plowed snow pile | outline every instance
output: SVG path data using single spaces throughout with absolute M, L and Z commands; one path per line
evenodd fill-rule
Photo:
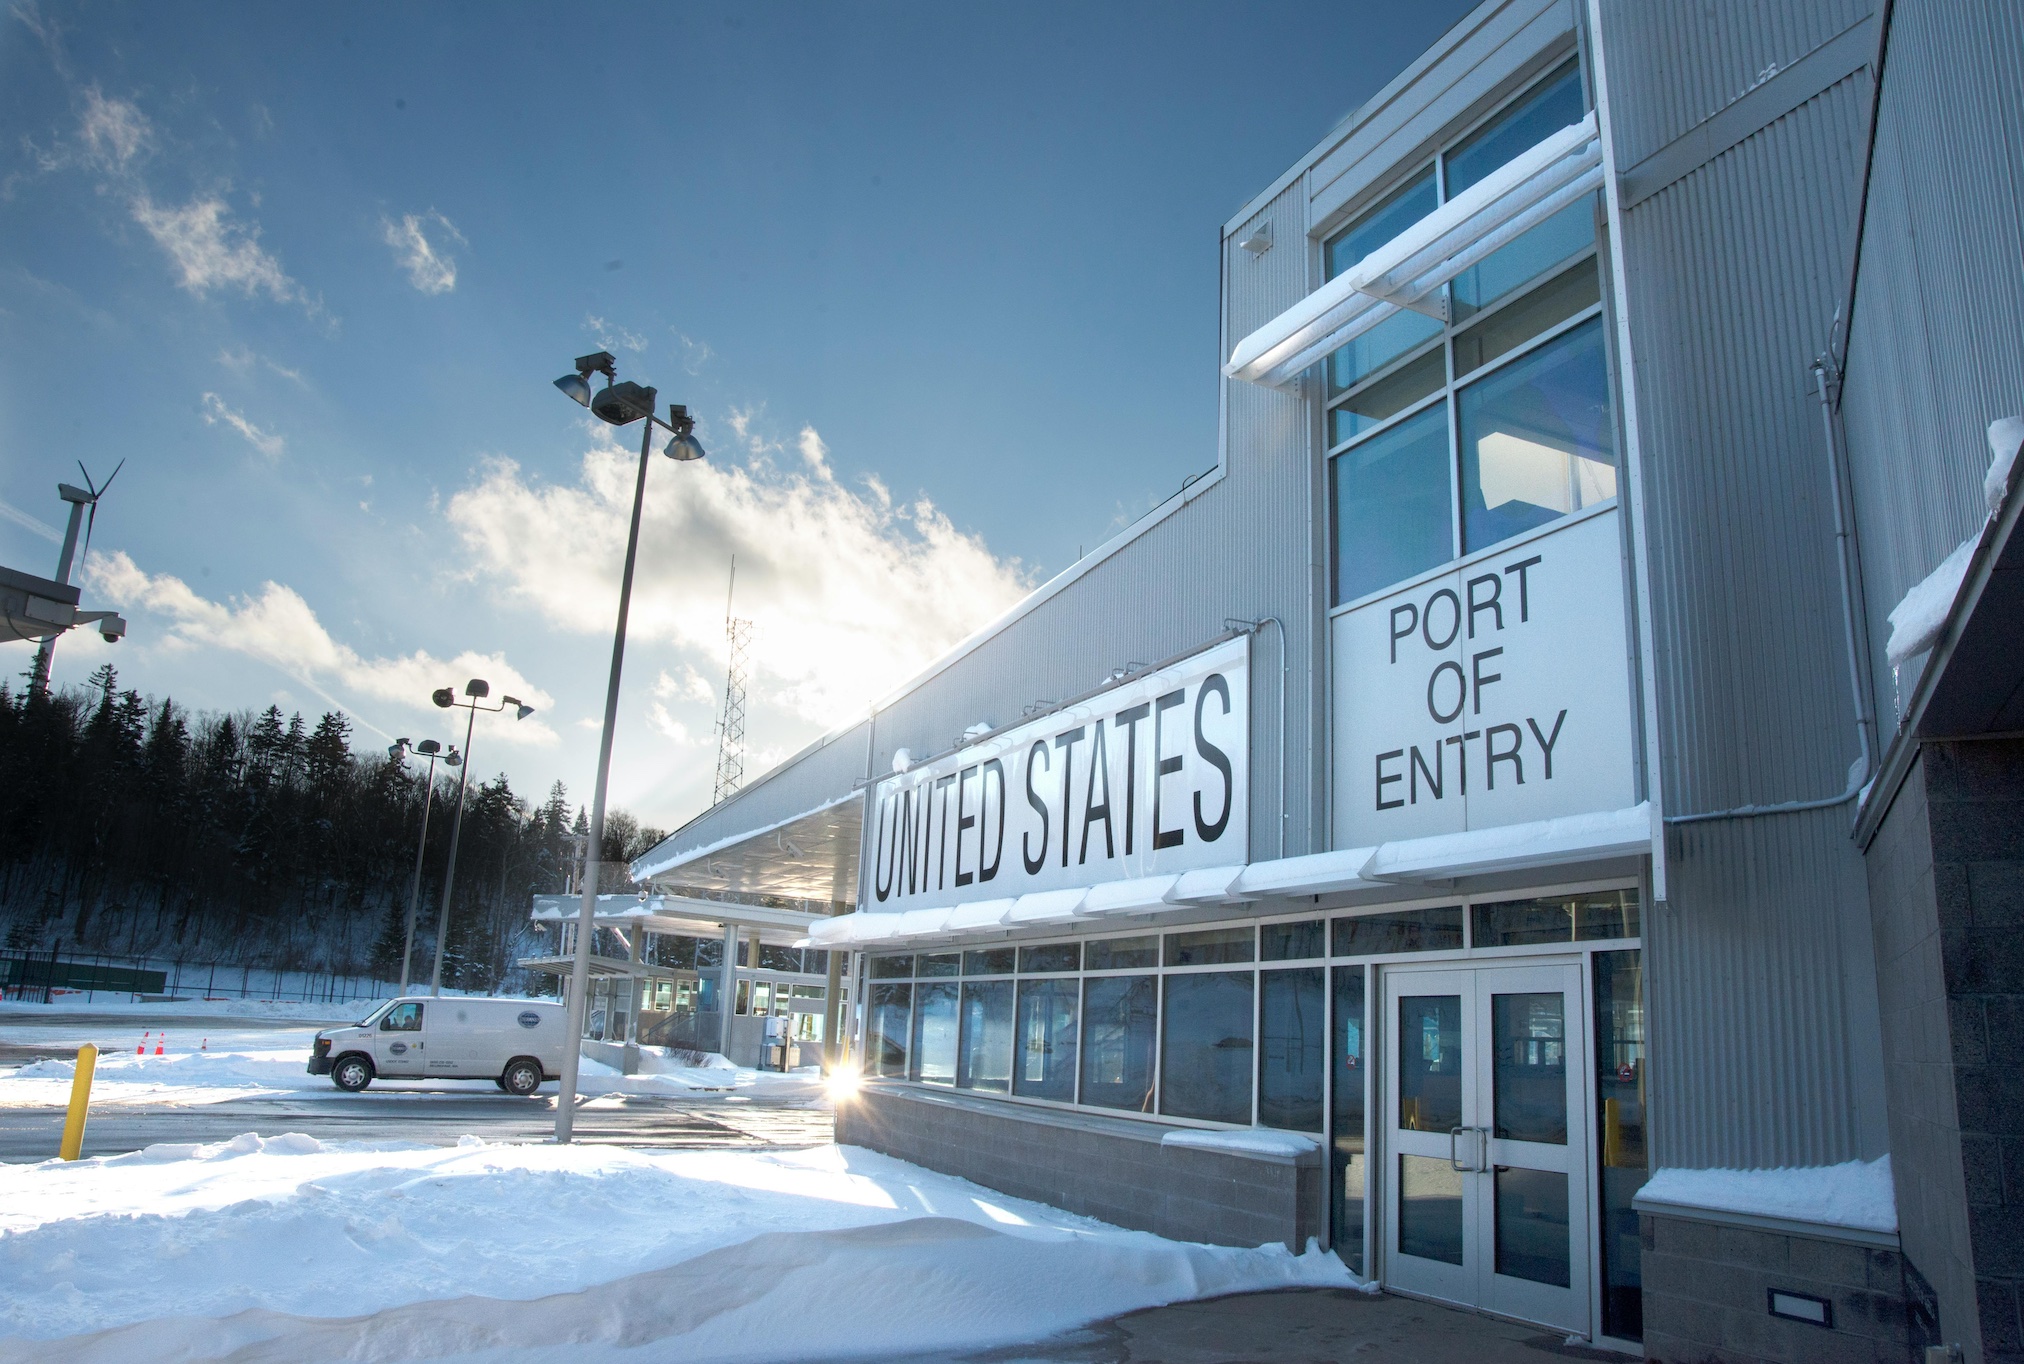
M 0 1167 L 0 1361 L 274 1361 L 483 1359 L 489 1361 L 793 1361 L 981 1347 L 1030 1340 L 1142 1306 L 1258 1288 L 1355 1285 L 1334 1255 L 1180 1244 L 1017 1200 L 860 1149 L 831 1146 L 793 1153 L 691 1152 L 465 1143 L 451 1148 L 247 1136 L 216 1146 L 158 1146 L 123 1157 Z

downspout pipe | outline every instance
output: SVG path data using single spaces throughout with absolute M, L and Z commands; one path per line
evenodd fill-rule
M 1846 661 L 1860 755 L 1850 767 L 1846 789 L 1840 795 L 1819 799 L 1737 807 L 1733 809 L 1667 817 L 1666 824 L 1677 825 L 1836 808 L 1860 797 L 1873 779 L 1876 759 L 1869 689 L 1865 686 L 1858 616 L 1855 604 L 1855 571 L 1853 537 L 1846 510 L 1842 452 L 1833 415 L 1840 382 L 1829 347 L 1811 365 L 1820 408 L 1834 517 Z

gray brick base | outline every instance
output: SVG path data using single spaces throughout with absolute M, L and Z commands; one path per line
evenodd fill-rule
M 1916 1364 L 1925 1342 L 1907 1314 L 1904 1262 L 1899 1252 L 1842 1241 L 1646 1213 L 1640 1214 L 1646 1358 L 1678 1364 Z M 1773 1289 L 1826 1299 L 1832 1303 L 1832 1328 L 1774 1317 L 1768 1312 L 1767 1295 Z
M 1238 1246 L 1280 1242 L 1297 1252 L 1323 1231 L 1323 1174 L 1319 1149 L 1294 1157 L 1161 1145 L 1168 1126 L 904 1088 L 870 1085 L 837 1109 L 836 1141 L 862 1146 L 1019 1197 L 1179 1240 Z

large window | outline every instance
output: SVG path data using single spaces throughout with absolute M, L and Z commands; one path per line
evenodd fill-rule
M 1252 1121 L 1253 1001 L 1253 971 L 1197 972 L 1165 975 L 1159 1109 L 1165 1115 L 1245 1125 Z
M 1327 419 L 1335 548 L 1334 601 L 1344 604 L 1617 495 L 1613 409 L 1601 326 L 1593 196 L 1587 196 L 1498 249 L 1443 287 L 1447 318 L 1403 310 L 1331 354 L 1327 366 Z M 1580 121 L 1586 110 L 1577 69 L 1571 61 L 1462 138 L 1328 241 L 1323 258 L 1331 278 L 1558 129 Z
M 1010 1092 L 1013 1054 L 1013 981 L 1005 980 L 965 982 L 962 988 L 962 1035 L 956 1079 L 957 1087 L 1001 1093 Z
M 1018 1095 L 1072 1102 L 1075 1096 L 1079 981 L 1073 978 L 1022 979 L 1018 985 L 1018 1009 L 1013 1089 Z
M 1320 1133 L 1322 1129 L 1324 1063 L 1325 1005 L 1322 967 L 1266 971 L 1260 976 L 1259 1121 L 1262 1126 Z
M 1150 975 L 1090 976 L 1083 983 L 1084 992 L 1081 1102 L 1087 1105 L 1148 1113 L 1152 1111 L 1157 1009 L 1157 977 Z
M 873 1074 L 881 1076 L 905 1076 L 908 1072 L 909 1019 L 912 993 L 912 985 L 881 983 L 873 986 L 870 992 L 870 1016 L 868 1022 L 867 1066 Z M 872 972 L 877 975 L 878 963 L 875 959 Z
M 911 1062 L 913 1079 L 945 1085 L 954 1083 L 957 1057 L 958 987 L 954 981 L 922 981 L 917 987 Z

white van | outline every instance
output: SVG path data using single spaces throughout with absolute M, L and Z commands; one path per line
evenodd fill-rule
M 406 997 L 383 1003 L 357 1025 L 324 1030 L 317 1033 L 308 1066 L 310 1074 L 329 1074 L 340 1090 L 362 1091 L 375 1079 L 490 1079 L 512 1095 L 533 1095 L 543 1081 L 559 1079 L 567 1033 L 567 1009 L 555 1001 L 454 997 Z

